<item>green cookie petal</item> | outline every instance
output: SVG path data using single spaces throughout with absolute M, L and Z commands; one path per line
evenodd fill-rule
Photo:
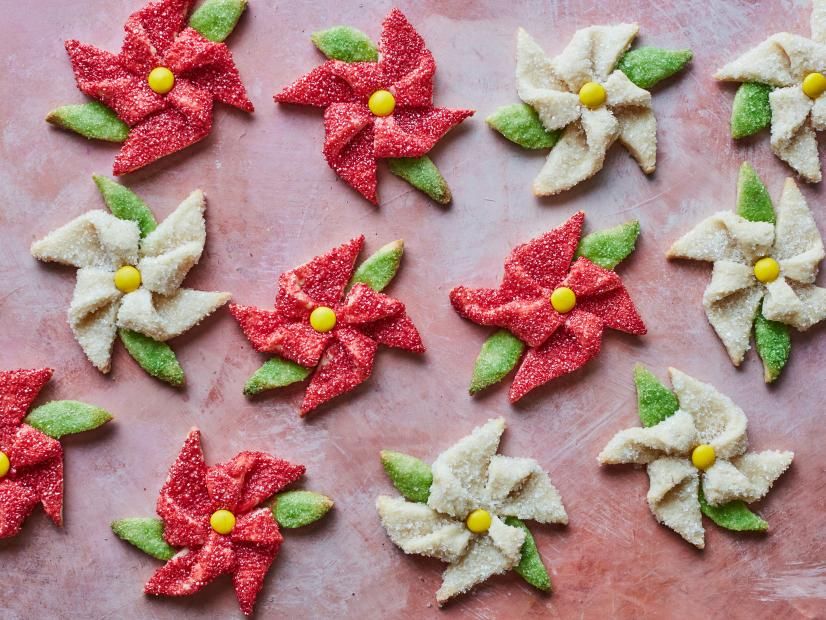
M 430 466 L 418 458 L 398 452 L 383 450 L 380 454 L 383 467 L 394 485 L 403 496 L 410 501 L 423 503 L 427 502 L 433 477 Z
M 634 371 L 634 377 L 637 393 L 638 411 L 641 422 L 645 427 L 653 426 L 673 415 L 679 409 L 679 404 L 675 394 L 658 380 L 655 376 L 641 364 L 636 364 Z
M 762 306 L 756 316 L 754 327 L 755 342 L 757 351 L 763 363 L 764 369 L 764 381 L 769 384 L 778 378 L 789 358 L 791 349 L 791 342 L 790 331 L 787 325 L 779 322 L 768 320 L 762 315 Z
M 552 586 L 550 577 L 539 553 L 534 539 L 530 531 L 525 523 L 515 517 L 507 517 L 504 522 L 509 526 L 521 528 L 525 533 L 525 539 L 521 549 L 521 556 L 519 564 L 514 568 L 515 572 L 521 576 L 527 583 L 542 591 L 547 592 L 551 590 Z
M 702 489 L 700 485 L 699 500 L 702 513 L 708 517 L 719 526 L 734 531 L 767 531 L 768 523 L 749 509 L 743 501 L 734 501 L 718 506 L 712 506 L 706 502 Z
M 452 199 L 452 195 L 446 181 L 430 158 L 426 156 L 415 158 L 391 158 L 386 160 L 388 164 L 390 171 L 427 195 L 438 204 L 448 205 Z
M 469 390 L 470 394 L 474 394 L 496 383 L 506 376 L 515 366 L 519 360 L 526 345 L 519 339 L 506 330 L 497 330 L 485 342 L 476 360 Z
M 581 239 L 576 255 L 584 257 L 606 269 L 612 269 L 634 251 L 637 238 L 640 232 L 639 221 L 633 220 L 614 227 L 592 233 Z
M 120 339 L 127 351 L 148 374 L 160 380 L 175 386 L 181 386 L 184 382 L 184 372 L 170 346 L 163 342 L 156 341 L 142 334 L 126 329 L 118 329 Z
M 775 223 L 776 218 L 771 199 L 765 186 L 753 168 L 748 162 L 744 162 L 741 166 L 738 179 L 737 213 L 745 219 L 755 222 L 762 222 Z
M 310 375 L 313 369 L 304 367 L 291 361 L 278 357 L 273 357 L 262 365 L 248 380 L 243 389 L 243 393 L 248 396 L 255 395 L 264 391 L 283 387 L 305 379 Z
M 77 401 L 65 400 L 61 401 L 52 401 L 36 408 L 27 415 L 24 422 L 53 438 L 58 439 L 65 435 L 83 432 L 97 428 L 112 419 L 112 415 L 103 409 Z
M 119 218 L 136 222 L 140 230 L 141 237 L 145 237 L 157 227 L 157 222 L 150 208 L 136 194 L 126 187 L 106 177 L 94 175 L 93 178 L 107 206 L 114 215 Z
M 366 34 L 354 28 L 347 26 L 338 26 L 325 30 L 311 34 L 311 40 L 322 53 L 330 59 L 348 62 L 374 62 L 378 60 L 378 51 L 373 43 Z
M 299 491 L 290 491 L 277 495 L 270 506 L 274 517 L 278 524 L 285 528 L 296 528 L 308 525 L 320 519 L 333 507 L 334 503 L 330 498 L 314 492 L 298 490 Z
M 690 50 L 673 50 L 650 47 L 640 47 L 626 53 L 620 60 L 617 66 L 632 82 L 641 88 L 649 90 L 658 83 L 682 70 L 688 62 L 692 59 L 693 55 Z
M 379 293 L 390 283 L 397 273 L 404 250 L 404 240 L 397 240 L 385 245 L 361 263 L 353 275 L 350 286 L 356 283 L 363 283 Z
M 771 107 L 769 101 L 769 95 L 773 89 L 773 86 L 757 83 L 742 83 L 735 95 L 732 107 L 731 122 L 731 136 L 736 139 L 752 135 L 771 125 Z
M 157 559 L 166 561 L 172 558 L 176 552 L 163 538 L 164 524 L 159 518 L 128 518 L 115 521 L 111 524 L 111 529 L 118 537 Z
M 205 0 L 190 18 L 189 25 L 203 36 L 214 42 L 223 42 L 232 32 L 236 26 L 247 5 L 247 0 Z
M 561 136 L 561 130 L 549 131 L 543 125 L 536 111 L 531 106 L 522 103 L 499 107 L 495 112 L 486 119 L 487 124 L 506 138 L 524 148 L 531 149 L 544 149 L 553 147 Z
M 86 104 L 68 105 L 60 107 L 50 112 L 45 120 L 49 123 L 74 132 L 87 138 L 115 142 L 122 142 L 126 140 L 129 134 L 129 127 L 119 119 L 114 111 L 99 102 L 91 102 Z

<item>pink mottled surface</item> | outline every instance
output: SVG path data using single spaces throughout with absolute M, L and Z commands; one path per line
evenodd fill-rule
M 433 155 L 455 192 L 453 206 L 443 210 L 383 170 L 379 184 L 382 207 L 374 208 L 337 179 L 321 158 L 322 122 L 319 112 L 271 104 L 271 95 L 320 61 L 308 33 L 338 23 L 352 24 L 376 38 L 390 3 L 254 0 L 230 44 L 257 111 L 252 117 L 218 106 L 215 131 L 203 143 L 125 179 L 163 217 L 196 186 L 209 195 L 207 252 L 187 281 L 190 286 L 231 291 L 238 303 L 269 305 L 278 273 L 363 232 L 370 250 L 402 236 L 408 245 L 403 270 L 388 292 L 405 301 L 430 350 L 424 358 L 382 349 L 370 382 L 303 421 L 297 415 L 300 387 L 250 401 L 240 394 L 244 381 L 261 363 L 226 309 L 173 344 L 188 374 L 187 388 L 176 392 L 145 375 L 118 345 L 110 377 L 97 374 L 74 341 L 64 319 L 74 282 L 72 270 L 41 265 L 29 256 L 29 242 L 85 211 L 102 206 L 90 175 L 109 172 L 116 150 L 48 127 L 41 118 L 54 106 L 80 101 L 61 41 L 73 36 L 111 50 L 120 46 L 122 24 L 139 0 L 3 2 L 0 45 L 4 89 L 0 93 L 0 368 L 54 366 L 56 375 L 40 400 L 71 397 L 104 406 L 118 417 L 107 429 L 66 440 L 66 527 L 57 530 L 38 509 L 18 538 L 0 544 L 0 596 L 4 619 L 237 617 L 237 607 L 227 578 L 186 599 L 149 599 L 140 592 L 158 563 L 113 537 L 107 524 L 117 517 L 150 515 L 165 474 L 191 425 L 202 428 L 208 461 L 223 461 L 242 449 L 265 450 L 308 467 L 304 487 L 330 494 L 338 504 L 329 518 L 305 531 L 290 531 L 258 601 L 258 617 L 355 618 L 466 618 L 826 617 L 826 454 L 823 449 L 825 329 L 794 336 L 793 358 L 778 385 L 766 388 L 755 354 L 735 370 L 703 317 L 700 299 L 711 270 L 705 265 L 669 264 L 662 258 L 669 243 L 705 215 L 734 205 L 737 169 L 745 157 L 754 163 L 776 197 L 789 170 L 770 153 L 767 134 L 736 145 L 727 136 L 733 88 L 718 86 L 709 76 L 722 62 L 778 29 L 808 34 L 809 7 L 802 1 L 759 2 L 708 0 L 510 2 L 457 0 L 401 1 L 400 6 L 424 35 L 438 62 L 436 98 L 439 105 L 476 108 L 479 113 L 439 144 Z M 507 404 L 507 382 L 474 400 L 465 393 L 474 359 L 488 331 L 459 318 L 449 306 L 447 291 L 456 284 L 491 285 L 499 279 L 503 258 L 512 246 L 556 225 L 581 208 L 591 230 L 639 217 L 643 231 L 637 254 L 619 269 L 650 328 L 644 339 L 608 333 L 601 356 L 583 370 L 533 393 L 515 408 Z M 498 577 L 439 612 L 433 603 L 442 568 L 440 562 L 405 556 L 388 541 L 373 510 L 375 496 L 393 491 L 377 460 L 380 447 L 402 450 L 429 460 L 482 421 L 501 414 L 508 420 L 504 454 L 537 457 L 552 475 L 570 515 L 569 527 L 532 526 L 557 589 L 552 596 L 539 595 L 514 575 Z M 577 27 L 623 19 L 641 22 L 641 44 L 694 48 L 692 69 L 655 93 L 660 143 L 658 171 L 647 179 L 620 146 L 615 146 L 601 174 L 559 199 L 535 200 L 529 187 L 544 158 L 512 146 L 485 126 L 484 117 L 499 105 L 515 102 L 514 53 L 516 27 L 525 25 L 550 53 L 558 52 Z M 701 553 L 655 522 L 646 504 L 647 477 L 642 469 L 599 469 L 595 455 L 616 430 L 636 423 L 631 369 L 639 360 L 663 377 L 668 364 L 716 384 L 748 412 L 753 447 L 795 450 L 796 462 L 757 510 L 772 524 L 767 536 L 740 535 L 707 526 L 707 549 Z M 803 187 L 820 226 L 826 232 L 826 204 L 821 187 Z

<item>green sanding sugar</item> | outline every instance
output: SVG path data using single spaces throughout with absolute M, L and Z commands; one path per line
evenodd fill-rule
M 525 539 L 521 549 L 521 556 L 519 564 L 514 568 L 515 572 L 521 576 L 526 582 L 540 590 L 546 592 L 550 591 L 552 587 L 550 577 L 539 553 L 534 539 L 526 524 L 516 517 L 509 516 L 505 519 L 505 523 L 510 526 L 522 529 L 525 533 Z
M 447 183 L 435 165 L 429 157 L 423 156 L 416 158 L 390 158 L 386 160 L 390 170 L 393 174 L 403 179 L 413 186 L 426 194 L 437 203 L 445 205 L 449 204 L 453 198 Z
M 248 396 L 254 395 L 266 390 L 280 388 L 305 379 L 310 375 L 313 369 L 304 367 L 294 362 L 278 357 L 273 357 L 262 365 L 248 380 L 243 389 L 243 393 Z
M 382 291 L 392 280 L 397 273 L 404 250 L 404 240 L 397 240 L 385 245 L 364 261 L 355 271 L 350 284 L 363 283 L 378 292 Z
M 612 269 L 634 251 L 640 231 L 639 221 L 633 220 L 614 227 L 595 232 L 586 236 L 581 240 L 577 250 L 577 256 L 583 256 L 598 265 L 606 269 Z
M 703 494 L 702 485 L 700 485 L 699 494 L 699 501 L 702 513 L 719 526 L 734 531 L 755 531 L 760 532 L 768 530 L 768 523 L 749 509 L 743 501 L 734 501 L 718 506 L 709 505 Z
M 522 103 L 499 107 L 495 112 L 486 119 L 487 124 L 512 142 L 529 149 L 541 149 L 552 148 L 561 137 L 561 130 L 549 131 L 543 125 L 536 111 L 531 106 Z
M 107 206 L 114 215 L 121 219 L 134 221 L 139 226 L 141 237 L 145 237 L 157 227 L 157 222 L 152 212 L 142 199 L 126 187 L 106 177 L 94 175 L 93 178 Z
M 87 138 L 115 142 L 122 142 L 126 140 L 129 134 L 129 127 L 119 119 L 114 111 L 99 102 L 91 102 L 86 104 L 68 105 L 57 108 L 47 115 L 46 122 L 72 131 Z
M 336 26 L 329 29 L 313 33 L 310 37 L 312 41 L 321 52 L 330 59 L 348 62 L 374 62 L 378 60 L 378 51 L 373 43 L 367 35 L 357 29 L 347 26 Z
M 469 392 L 475 394 L 501 380 L 512 370 L 519 360 L 526 345 L 519 339 L 506 330 L 496 330 L 485 342 L 476 360 Z
M 83 432 L 97 428 L 112 419 L 111 414 L 100 408 L 82 402 L 67 400 L 49 402 L 31 411 L 25 419 L 27 424 L 56 439 L 65 435 Z
M 743 138 L 754 134 L 769 126 L 771 122 L 771 108 L 769 100 L 769 96 L 774 87 L 768 85 L 756 83 L 742 83 L 735 95 L 732 107 L 731 122 L 731 133 L 733 138 Z
M 334 503 L 331 499 L 323 495 L 308 491 L 299 490 L 290 491 L 277 495 L 271 505 L 272 513 L 278 524 L 286 528 L 296 528 L 311 524 L 324 516 L 332 507 Z
M 641 364 L 636 364 L 634 371 L 634 378 L 637 392 L 638 412 L 641 422 L 646 427 L 653 426 L 673 415 L 680 408 L 676 395 L 664 385 L 649 371 Z
M 738 179 L 737 212 L 740 216 L 750 221 L 775 223 L 776 219 L 771 199 L 765 186 L 753 168 L 748 162 L 744 162 L 741 166 Z
M 111 524 L 112 530 L 118 537 L 157 559 L 165 561 L 171 559 L 175 554 L 175 550 L 163 539 L 164 525 L 160 519 L 154 518 L 128 518 L 115 521 Z
M 415 457 L 398 452 L 383 450 L 380 454 L 383 467 L 394 485 L 403 496 L 410 501 L 423 503 L 427 502 L 433 478 L 430 466 Z
M 171 348 L 166 343 L 156 341 L 140 333 L 125 329 L 119 329 L 118 333 L 121 341 L 128 352 L 144 370 L 152 376 L 157 378 L 174 386 L 181 386 L 184 382 L 184 372 Z
M 766 383 L 772 383 L 779 375 L 790 357 L 791 345 L 790 330 L 785 324 L 769 320 L 764 317 L 761 309 L 756 316 L 754 326 L 755 342 L 757 351 L 764 364 L 764 379 Z
M 648 90 L 661 81 L 681 71 L 693 56 L 691 50 L 672 50 L 650 47 L 641 47 L 624 54 L 617 66 L 632 82 L 641 88 Z
M 189 25 L 203 36 L 214 42 L 223 42 L 232 32 L 236 26 L 247 5 L 247 0 L 205 0 L 190 17 Z

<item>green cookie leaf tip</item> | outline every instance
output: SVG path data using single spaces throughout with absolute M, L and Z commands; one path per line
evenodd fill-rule
M 436 202 L 443 205 L 448 205 L 452 199 L 452 194 L 446 181 L 436 166 L 427 155 L 421 157 L 407 158 L 390 158 L 386 160 L 390 171 L 407 182 L 415 188 L 423 192 Z
M 738 500 L 717 506 L 710 505 L 705 498 L 702 489 L 702 485 L 700 485 L 698 497 L 702 513 L 719 526 L 734 531 L 744 531 L 763 532 L 768 530 L 768 523 L 750 510 L 744 502 Z
M 737 204 L 736 211 L 740 216 L 749 221 L 775 223 L 776 217 L 770 196 L 765 186 L 755 170 L 747 161 L 741 165 L 738 178 L 737 193 Z
M 526 582 L 543 592 L 547 592 L 551 591 L 552 587 L 550 576 L 545 566 L 539 553 L 534 539 L 526 524 L 519 519 L 513 516 L 505 518 L 505 523 L 510 526 L 522 529 L 525 533 L 525 539 L 522 546 L 520 562 L 514 569 Z
M 632 220 L 614 227 L 594 232 L 582 238 L 576 252 L 576 256 L 581 256 L 606 269 L 613 269 L 634 251 L 637 239 L 640 233 L 640 223 L 636 220 Z
M 329 59 L 347 62 L 374 62 L 378 60 L 378 51 L 376 47 L 367 35 L 361 31 L 348 26 L 336 26 L 331 28 L 313 33 L 311 39 L 315 46 Z
M 174 352 L 168 344 L 156 341 L 142 334 L 126 329 L 119 329 L 118 333 L 121 341 L 129 354 L 148 374 L 171 385 L 178 387 L 184 384 L 184 372 L 178 361 Z
M 34 409 L 25 418 L 24 422 L 54 439 L 59 439 L 65 435 L 73 434 L 88 431 L 100 427 L 114 418 L 110 413 L 101 408 L 77 401 L 67 400 L 49 402 Z
M 252 396 L 267 390 L 280 388 L 305 379 L 311 374 L 313 368 L 306 368 L 294 362 L 278 357 L 273 357 L 262 365 L 247 381 L 243 389 L 243 393 L 248 396 Z
M 764 369 L 764 381 L 769 384 L 778 378 L 789 359 L 791 350 L 791 339 L 789 327 L 782 323 L 766 319 L 763 315 L 761 306 L 755 318 L 754 331 L 756 349 L 763 363 Z
M 138 225 L 142 238 L 157 228 L 157 222 L 151 210 L 139 196 L 123 185 L 105 176 L 93 175 L 93 179 L 104 201 L 112 214 L 121 219 L 133 221 Z
M 386 244 L 365 260 L 356 270 L 350 282 L 350 286 L 360 282 L 379 292 L 385 289 L 395 276 L 399 268 L 404 251 L 404 243 L 401 239 Z
M 282 493 L 276 496 L 270 506 L 274 518 L 282 527 L 291 529 L 305 526 L 317 521 L 327 514 L 334 504 L 330 498 L 320 494 L 303 490 L 296 490 Z
M 469 389 L 470 394 L 475 394 L 503 379 L 517 364 L 525 348 L 525 344 L 518 338 L 506 330 L 497 330 L 485 341 L 475 362 L 471 383 Z
M 241 17 L 247 6 L 247 0 L 205 0 L 193 13 L 190 18 L 189 25 L 207 39 L 214 42 L 223 42 L 232 33 Z
M 432 473 L 429 465 L 417 458 L 406 454 L 387 450 L 383 450 L 380 454 L 383 467 L 394 485 L 403 496 L 410 501 L 423 503 L 427 502 L 432 482 Z
M 59 107 L 49 113 L 45 120 L 51 124 L 74 132 L 89 139 L 94 139 L 112 142 L 124 142 L 129 134 L 129 127 L 117 117 L 115 112 L 100 102 L 90 102 L 85 104 L 68 105 Z
M 675 394 L 667 387 L 657 379 L 657 377 L 641 364 L 636 364 L 634 371 L 634 378 L 637 392 L 638 412 L 641 422 L 646 427 L 653 426 L 673 415 L 679 408 L 679 403 Z
M 127 518 L 112 522 L 111 529 L 121 539 L 133 545 L 142 551 L 155 558 L 164 561 L 171 559 L 176 554 L 175 549 L 168 544 L 163 537 L 164 524 L 159 518 Z
M 740 85 L 733 100 L 730 125 L 732 138 L 737 139 L 753 135 L 757 133 L 770 125 L 772 116 L 769 96 L 774 87 L 764 84 L 747 82 Z
M 510 141 L 527 149 L 541 149 L 552 148 L 557 142 L 561 136 L 561 130 L 550 131 L 545 128 L 534 108 L 524 103 L 518 103 L 513 105 L 503 106 L 494 111 L 486 120 L 488 125 Z
M 670 77 L 682 70 L 693 57 L 693 53 L 689 49 L 673 50 L 651 47 L 640 47 L 624 54 L 617 65 L 617 69 L 621 70 L 634 84 L 641 88 L 649 90 L 661 81 Z

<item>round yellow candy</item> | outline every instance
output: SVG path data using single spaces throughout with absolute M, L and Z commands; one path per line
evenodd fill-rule
M 588 82 L 582 86 L 579 92 L 579 98 L 581 103 L 587 107 L 592 109 L 600 107 L 605 103 L 607 95 L 605 89 L 601 84 L 594 82 Z
M 330 331 L 335 327 L 337 320 L 336 314 L 333 309 L 325 306 L 319 306 L 312 311 L 310 317 L 310 324 L 314 330 L 321 333 L 325 333 Z
M 712 466 L 715 462 L 716 458 L 715 450 L 711 445 L 705 444 L 701 444 L 693 450 L 691 458 L 695 467 L 701 470 L 706 470 Z
M 210 518 L 210 524 L 214 531 L 220 534 L 225 535 L 230 534 L 233 530 L 236 523 L 236 519 L 232 512 L 222 509 L 214 512 Z
M 393 113 L 396 103 L 394 95 L 386 90 L 378 90 L 371 95 L 368 101 L 368 106 L 370 110 L 375 116 L 384 117 L 388 116 Z
M 556 311 L 563 314 L 571 311 L 576 306 L 576 296 L 573 290 L 568 287 L 559 287 L 554 290 L 551 295 L 551 304 Z
M 770 257 L 766 257 L 758 260 L 754 265 L 754 274 L 757 280 L 764 283 L 770 283 L 777 279 L 780 273 L 780 265 L 776 260 Z
M 802 88 L 804 92 L 809 98 L 816 99 L 826 91 L 826 76 L 823 74 L 818 72 L 809 73 L 809 74 L 803 79 Z
M 0 451 L 0 479 L 6 476 L 10 469 L 10 461 L 8 457 L 4 452 Z
M 139 270 L 132 266 L 123 266 L 116 271 L 114 275 L 114 283 L 117 289 L 124 293 L 130 293 L 138 289 L 141 284 L 141 275 Z
M 171 70 L 165 67 L 160 66 L 153 69 L 149 74 L 147 80 L 150 88 L 155 92 L 159 94 L 166 94 L 171 91 L 174 86 L 175 78 Z
M 476 509 L 469 514 L 466 520 L 466 527 L 472 532 L 478 534 L 482 534 L 488 531 L 492 523 L 492 516 L 488 511 L 481 509 Z

